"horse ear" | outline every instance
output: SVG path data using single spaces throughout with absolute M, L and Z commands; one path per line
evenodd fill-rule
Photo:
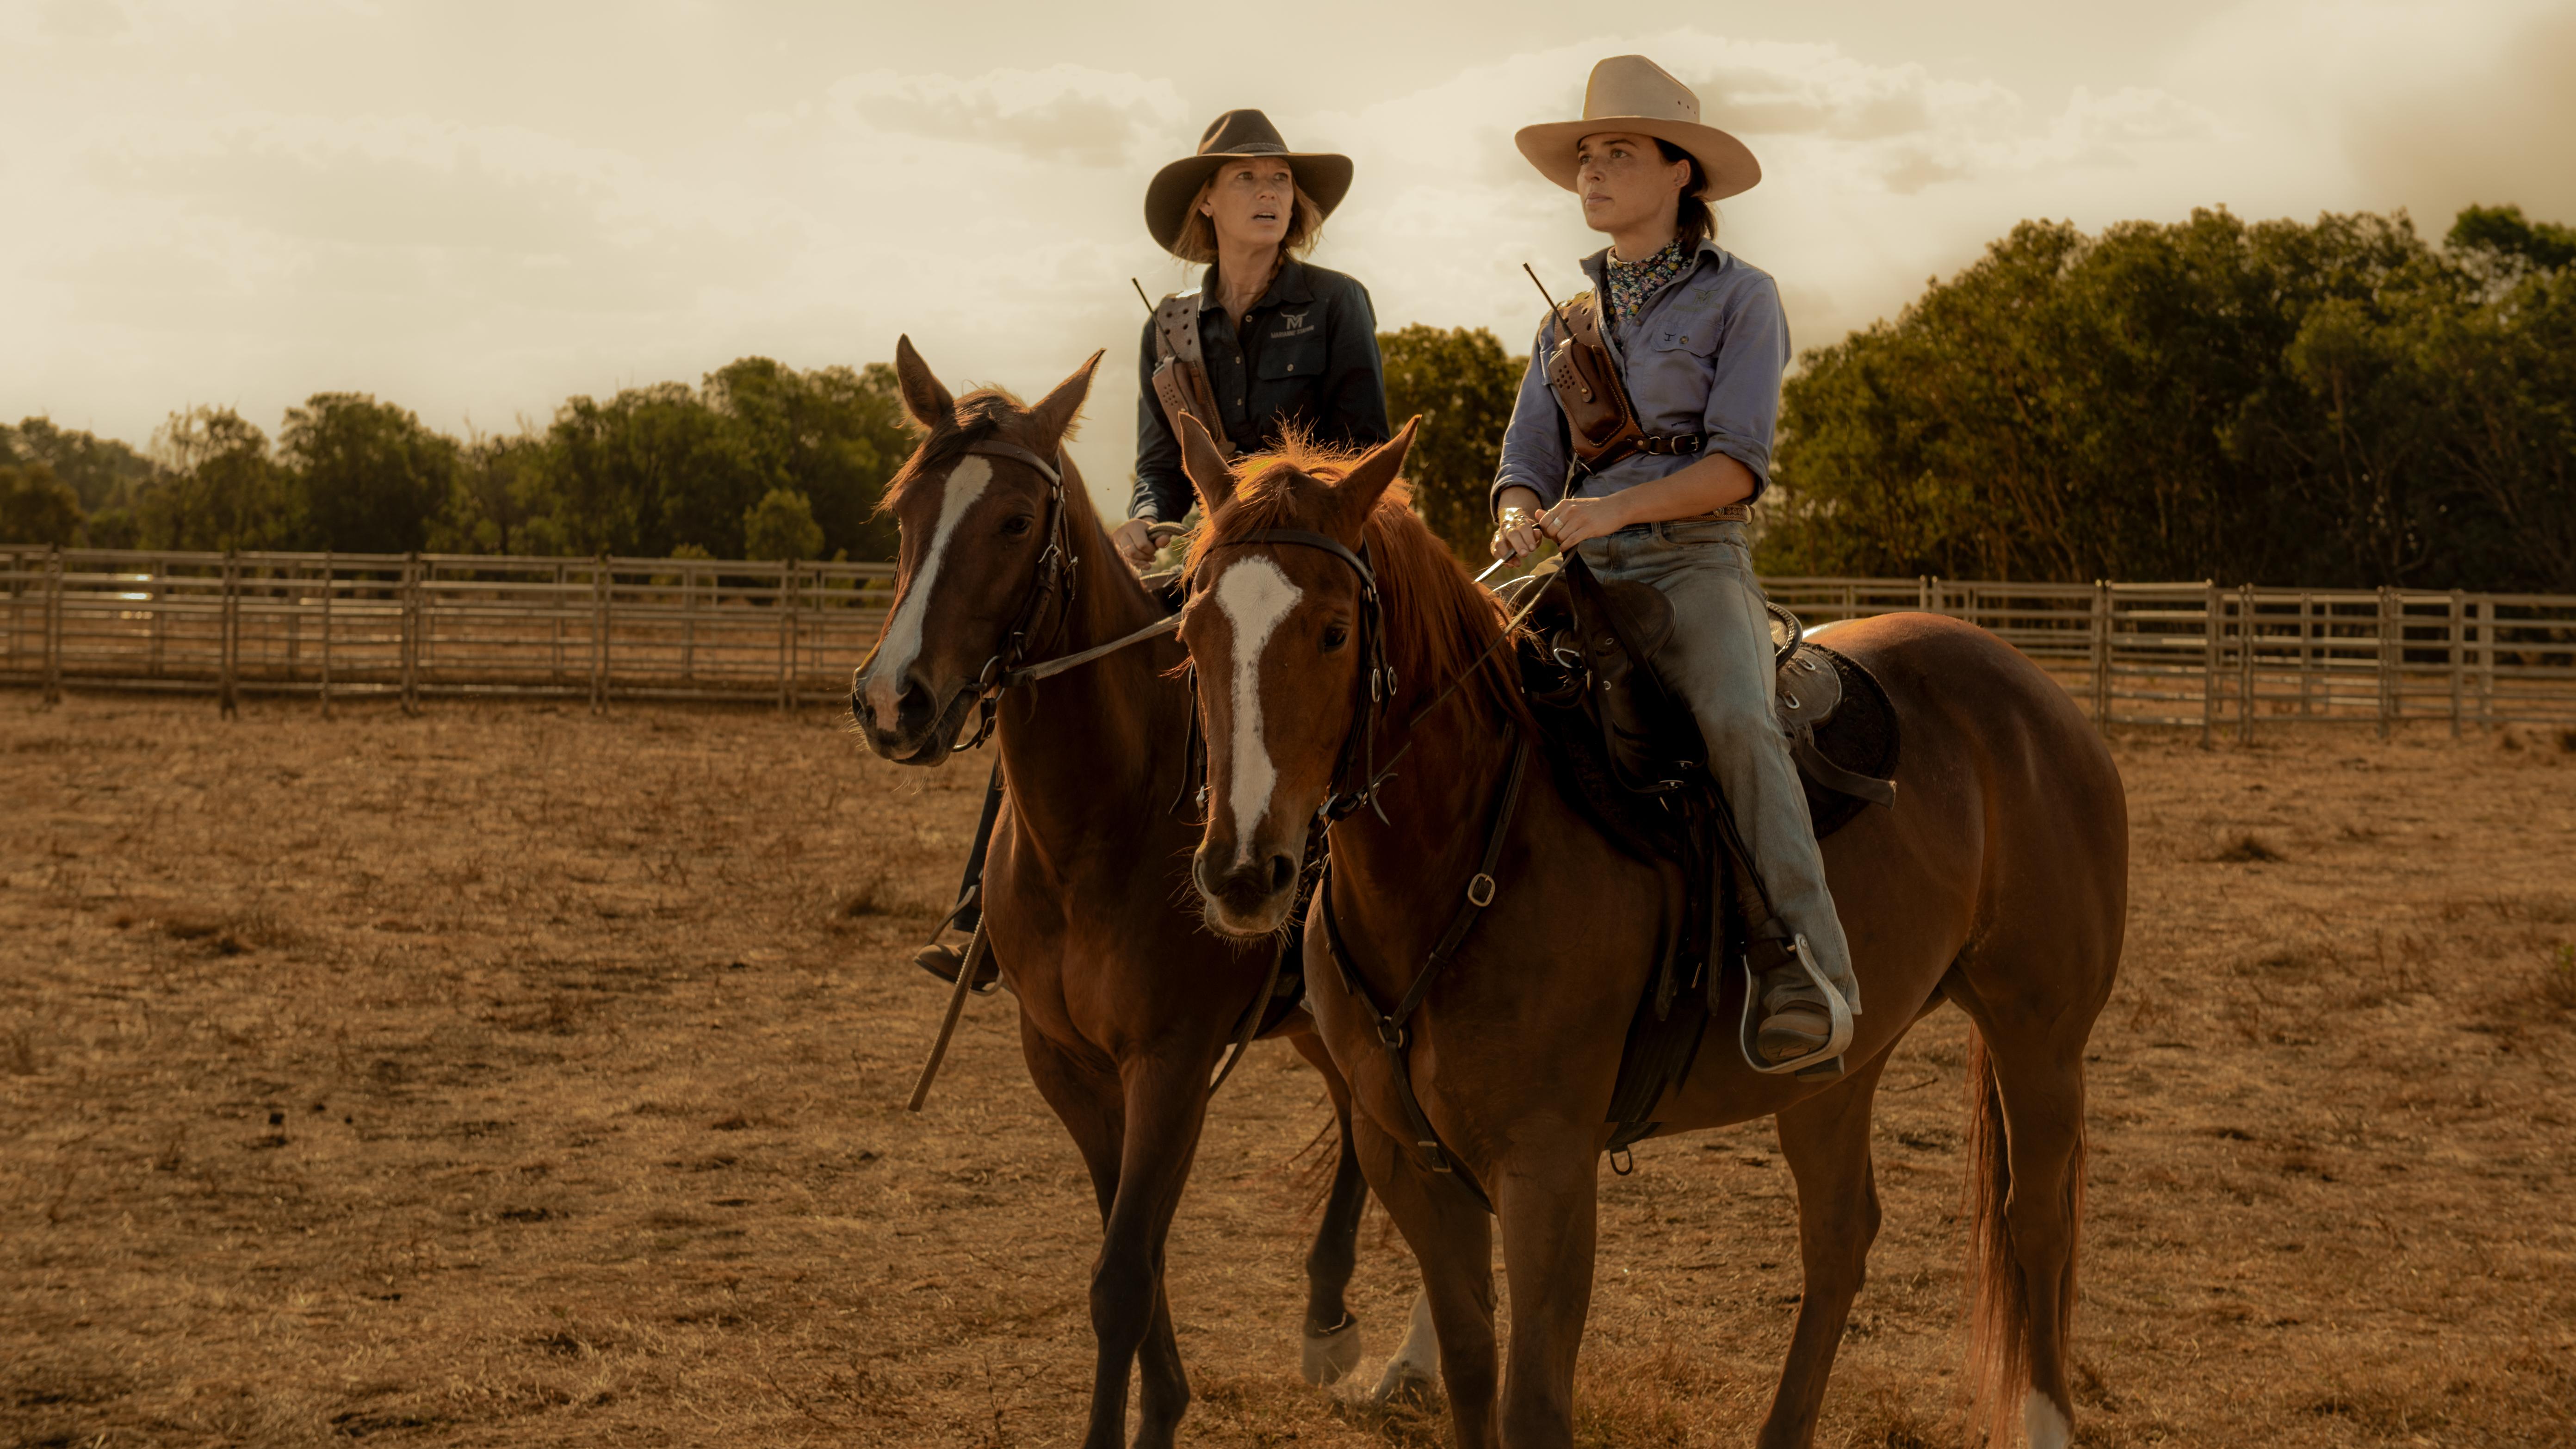
M 904 405 L 914 420 L 926 430 L 933 431 L 954 421 L 954 398 L 947 388 L 936 378 L 910 342 L 908 335 L 899 336 L 896 352 L 895 368 Z
M 1389 486 L 1397 479 L 1416 436 L 1421 420 L 1416 414 L 1393 439 L 1366 454 L 1333 489 L 1345 525 L 1354 532 L 1359 530 Z
M 1098 350 L 1035 406 L 1032 414 L 1042 440 L 1041 454 L 1052 453 L 1071 432 L 1085 402 L 1097 367 L 1106 353 Z
M 1233 496 L 1235 479 L 1232 469 L 1224 460 L 1213 440 L 1195 416 L 1184 410 L 1178 418 L 1185 474 L 1190 480 L 1201 502 L 1203 516 L 1211 516 Z

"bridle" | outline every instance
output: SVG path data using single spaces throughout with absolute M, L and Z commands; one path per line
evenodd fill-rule
M 973 707 L 980 717 L 973 736 L 950 747 L 953 754 L 980 747 L 995 729 L 999 698 L 1005 691 L 1087 663 L 1179 626 L 1177 617 L 1165 618 L 1104 644 L 1030 664 L 1022 664 L 1042 616 L 1053 601 L 1056 617 L 1050 638 L 1059 641 L 1071 618 L 1078 591 L 1079 556 L 1073 552 L 1062 468 L 1033 450 L 1004 440 L 982 439 L 968 445 L 963 454 L 1015 461 L 1033 469 L 1048 481 L 1047 542 L 1037 562 L 1026 598 L 1000 648 L 977 673 Z
M 1384 810 L 1375 802 L 1377 789 L 1392 772 L 1379 770 L 1374 759 L 1377 729 L 1384 704 L 1393 698 L 1397 682 L 1395 672 L 1385 657 L 1382 605 L 1377 581 L 1364 539 L 1356 552 L 1324 533 L 1295 529 L 1262 529 L 1208 543 L 1208 552 L 1218 548 L 1273 544 L 1307 547 L 1331 554 L 1354 570 L 1360 585 L 1360 641 L 1368 685 L 1359 718 L 1345 737 L 1330 788 L 1316 816 L 1317 830 L 1368 806 L 1385 822 Z

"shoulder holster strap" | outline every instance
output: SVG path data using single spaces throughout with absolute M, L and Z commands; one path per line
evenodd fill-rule
M 1200 335 L 1201 295 L 1196 290 L 1168 295 L 1155 310 L 1153 322 L 1158 361 L 1150 383 L 1176 433 L 1178 416 L 1185 413 L 1197 418 L 1226 459 L 1231 460 L 1238 453 L 1222 424 L 1206 375 Z
M 1558 309 L 1564 333 L 1549 350 L 1545 375 L 1567 424 L 1569 440 L 1579 466 L 1595 471 L 1648 448 L 1651 441 L 1639 422 L 1601 331 L 1597 298 L 1581 293 Z

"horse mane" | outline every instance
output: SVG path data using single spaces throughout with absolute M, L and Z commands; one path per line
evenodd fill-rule
M 1510 666 L 1511 649 L 1493 646 L 1507 619 L 1500 601 L 1473 580 L 1410 505 L 1411 487 L 1400 477 L 1387 488 L 1363 524 L 1363 534 L 1380 589 L 1388 663 L 1397 676 L 1397 700 L 1425 700 L 1472 670 L 1476 677 L 1459 688 L 1460 702 L 1469 713 L 1493 719 L 1522 719 L 1527 713 Z M 1323 529 L 1321 516 L 1329 498 L 1321 484 L 1339 483 L 1365 452 L 1320 445 L 1292 430 L 1274 452 L 1238 464 L 1234 496 L 1197 532 L 1185 566 L 1194 576 L 1209 550 L 1231 536 L 1267 528 Z

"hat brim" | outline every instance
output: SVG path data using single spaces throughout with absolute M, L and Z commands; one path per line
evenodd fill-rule
M 1275 159 L 1287 162 L 1298 188 L 1314 202 L 1322 218 L 1330 215 L 1345 197 L 1353 179 L 1353 164 L 1347 156 L 1330 153 L 1261 152 L 1193 154 L 1160 169 L 1147 188 L 1144 207 L 1146 224 L 1153 239 L 1167 251 L 1173 251 L 1182 236 L 1189 208 L 1208 178 L 1228 162 L 1251 159 Z
M 1761 165 L 1739 139 L 1718 128 L 1671 118 L 1628 116 L 1539 124 L 1521 128 L 1514 137 L 1519 150 L 1541 174 L 1570 192 L 1576 189 L 1578 143 L 1586 136 L 1610 133 L 1641 134 L 1676 145 L 1698 159 L 1707 182 L 1699 196 L 1712 202 L 1747 191 L 1761 180 Z

